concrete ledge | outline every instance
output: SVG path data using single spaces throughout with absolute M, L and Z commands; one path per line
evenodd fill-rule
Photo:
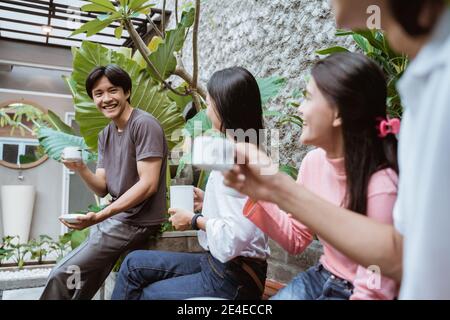
M 20 270 L 19 268 L 15 267 L 0 268 L 0 272 L 20 272 L 26 270 L 46 269 L 49 272 L 37 273 L 36 275 L 30 274 L 24 275 L 23 277 L 6 279 L 0 280 L 0 291 L 11 290 L 15 289 L 30 288 L 41 287 L 45 285 L 47 280 L 48 274 L 54 265 L 40 265 L 38 266 L 33 266 L 27 267 L 27 266 Z
M 197 237 L 198 231 L 193 230 L 190 230 L 186 231 L 174 231 L 164 232 L 161 236 L 161 238 L 169 238 L 188 237 Z
M 203 248 L 198 244 L 197 231 L 174 231 L 172 232 L 167 232 L 163 233 L 160 237 L 150 239 L 148 246 L 149 250 L 169 251 L 178 252 L 191 252 L 195 253 L 204 252 Z

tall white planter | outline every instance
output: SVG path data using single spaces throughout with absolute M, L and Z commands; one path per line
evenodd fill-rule
M 35 199 L 35 187 L 30 185 L 7 185 L 1 187 L 2 218 L 3 224 L 3 234 L 6 236 L 20 236 L 20 242 L 24 243 L 28 241 L 29 237 Z

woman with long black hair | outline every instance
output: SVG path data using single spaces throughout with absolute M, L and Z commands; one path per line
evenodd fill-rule
M 212 171 L 209 177 L 204 195 L 197 190 L 197 196 L 203 200 L 202 215 L 177 208 L 170 208 L 170 220 L 176 229 L 185 230 L 191 228 L 200 229 L 198 236 L 199 243 L 207 252 L 203 254 L 154 251 L 135 251 L 128 255 L 122 264 L 113 294 L 112 299 L 182 299 L 200 297 L 212 297 L 228 299 L 260 299 L 263 294 L 267 268 L 268 248 L 268 237 L 241 214 L 247 198 L 224 185 L 222 174 L 218 171 Z M 235 67 L 216 72 L 208 82 L 207 114 L 214 128 L 224 134 L 231 140 L 239 140 L 239 132 L 253 132 L 253 143 L 258 146 L 258 132 L 263 129 L 263 122 L 260 92 L 256 81 L 250 72 L 243 68 Z
M 384 223 L 392 224 L 392 213 L 397 194 L 398 169 L 396 152 L 397 140 L 394 132 L 387 132 L 385 127 L 399 120 L 387 118 L 386 110 L 387 84 L 382 71 L 376 63 L 361 54 L 349 53 L 338 53 L 319 61 L 312 69 L 311 78 L 306 89 L 305 100 L 300 109 L 305 123 L 300 140 L 304 144 L 318 147 L 306 155 L 302 162 L 297 182 L 326 200 Z M 397 293 L 397 285 L 393 280 L 385 278 L 371 280 L 375 275 L 363 268 L 340 252 L 331 245 L 321 239 L 324 246 L 324 254 L 317 265 L 299 274 L 272 299 L 393 299 Z M 261 201 L 256 202 L 249 200 L 244 211 L 245 215 L 272 238 L 277 241 L 292 254 L 300 254 L 312 241 L 315 233 L 291 217 L 273 204 Z

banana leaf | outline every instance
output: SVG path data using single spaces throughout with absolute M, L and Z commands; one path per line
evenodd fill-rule
M 51 129 L 44 126 L 41 126 L 37 131 L 39 141 L 40 145 L 44 148 L 46 154 L 51 158 L 57 161 L 61 161 L 61 154 L 64 148 L 70 146 L 75 146 L 79 147 L 83 150 L 82 155 L 84 161 L 87 162 L 94 161 L 97 157 L 90 151 L 83 138 L 73 135 Z

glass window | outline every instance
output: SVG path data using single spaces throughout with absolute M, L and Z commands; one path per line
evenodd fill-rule
M 32 163 L 40 159 L 41 155 L 38 150 L 39 144 L 37 139 L 28 139 L 6 138 L 0 138 L 0 150 L 1 160 L 13 164 L 27 164 Z
M 3 148 L 2 159 L 3 160 L 10 163 L 17 163 L 17 159 L 19 154 L 19 145 L 15 144 L 3 144 Z

